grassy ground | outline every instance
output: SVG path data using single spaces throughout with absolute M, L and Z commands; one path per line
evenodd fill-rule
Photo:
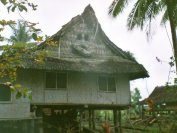
M 159 120 L 154 122 L 155 123 L 149 124 L 148 123 L 143 121 L 144 122 L 140 122 L 135 124 L 134 123 L 133 121 L 129 122 L 122 123 L 122 133 L 177 133 L 177 123 L 174 123 L 176 122 L 169 120 L 171 119 L 163 119 Z M 96 124 L 96 129 L 100 131 L 100 133 L 103 133 L 103 128 L 102 130 L 101 124 L 96 123 L 98 124 Z M 111 133 L 114 133 L 114 130 L 113 123 L 110 125 L 112 125 L 111 129 Z
M 146 128 L 139 126 L 135 126 L 134 128 L 136 129 L 124 129 L 126 128 L 122 129 L 122 133 L 170 133 L 169 130 L 169 128 L 161 128 L 161 129 L 157 126 L 159 125 L 152 125 L 154 126 L 146 127 Z M 145 129 L 141 131 L 140 130 L 136 130 L 138 129 Z
M 131 128 L 132 129 L 124 128 L 122 130 L 123 132 L 121 133 L 177 133 L 177 122 L 175 122 L 175 121 L 168 118 L 158 118 L 157 120 L 150 124 L 144 121 L 142 122 L 140 122 L 136 124 L 124 123 L 126 127 L 127 126 Z M 137 129 L 139 129 L 144 129 L 141 131 Z
M 165 116 L 161 116 L 155 117 L 155 118 L 151 116 L 147 116 L 147 118 L 141 119 L 138 116 L 136 119 L 130 120 L 129 118 L 125 119 L 122 120 L 122 133 L 177 133 L 177 117 L 173 116 L 175 115 L 169 116 L 171 115 L 167 115 Z M 103 121 L 95 121 L 97 131 L 99 131 L 99 133 L 104 133 L 102 127 Z M 114 133 L 114 124 L 113 120 L 109 121 L 108 121 L 111 127 L 111 133 Z M 88 122 L 87 120 L 84 124 L 83 122 L 84 127 L 88 127 Z

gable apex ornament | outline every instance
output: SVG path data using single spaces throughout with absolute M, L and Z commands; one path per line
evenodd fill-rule
M 129 79 L 132 80 L 134 79 L 148 77 L 148 73 L 145 68 L 134 59 L 130 58 L 130 55 L 125 51 L 124 51 L 112 42 L 106 35 L 101 27 L 100 23 L 99 23 L 94 11 L 90 4 L 88 5 L 81 14 L 74 17 L 67 23 L 55 34 L 50 37 L 51 40 L 58 42 L 58 47 L 53 47 L 45 45 L 46 42 L 43 42 L 42 47 L 50 50 L 50 54 L 45 63 L 45 65 L 37 66 L 32 66 L 33 63 L 26 65 L 29 67 L 33 67 L 41 69 L 72 71 L 83 72 L 103 73 L 110 74 L 124 74 L 129 75 Z

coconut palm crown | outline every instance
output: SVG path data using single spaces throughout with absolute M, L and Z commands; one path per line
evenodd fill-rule
M 172 38 L 174 52 L 175 62 L 177 65 L 177 37 L 176 33 L 177 27 L 177 0 L 135 0 L 134 3 L 133 7 L 130 12 L 127 19 L 127 26 L 129 30 L 133 30 L 136 27 L 140 28 L 142 31 L 145 27 L 146 28 L 150 29 L 151 24 L 153 19 L 154 19 L 161 14 L 163 15 L 162 18 L 161 23 L 164 24 L 168 21 L 169 21 L 171 30 L 171 34 Z M 113 16 L 114 17 L 118 16 L 131 2 L 131 0 L 114 0 L 110 6 L 109 10 L 109 14 Z M 150 30 L 147 30 L 147 34 L 149 34 Z
M 19 20 L 17 24 L 17 28 L 16 25 L 11 25 L 12 30 L 13 34 L 11 35 L 9 40 L 11 41 L 9 42 L 15 43 L 20 42 L 25 43 L 23 42 L 28 42 L 32 39 L 32 35 L 30 33 L 29 29 L 27 29 L 26 23 L 23 21 Z

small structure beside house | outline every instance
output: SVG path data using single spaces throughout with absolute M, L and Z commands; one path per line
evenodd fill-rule
M 149 96 L 147 99 L 149 99 L 153 101 L 154 106 L 154 110 L 157 111 L 177 111 L 177 85 L 169 85 L 167 86 L 157 86 Z M 145 99 L 144 101 L 146 101 Z
M 130 57 L 128 53 L 119 48 L 112 42 L 108 38 L 103 31 L 99 23 L 91 6 L 90 5 L 85 8 L 83 13 L 71 19 L 71 21 L 64 25 L 57 33 L 50 37 L 50 39 L 40 44 L 39 49 L 44 49 L 48 50 L 48 56 L 43 64 L 37 64 L 32 60 L 29 59 L 25 60 L 23 68 L 19 68 L 18 73 L 18 82 L 24 86 L 31 89 L 32 93 L 32 101 L 22 98 L 19 100 L 15 99 L 13 95 L 8 91 L 4 90 L 0 96 L 0 118 L 12 120 L 13 119 L 22 119 L 30 117 L 30 111 L 35 112 L 36 116 L 35 118 L 42 117 L 44 125 L 44 133 L 54 133 L 60 130 L 67 129 L 66 124 L 74 123 L 78 126 L 76 130 L 83 128 L 82 121 L 87 110 L 89 116 L 88 120 L 90 129 L 95 127 L 94 118 L 94 110 L 105 109 L 113 110 L 115 118 L 116 133 L 120 124 L 117 120 L 120 115 L 119 110 L 126 109 L 130 104 L 130 88 L 129 81 L 135 79 L 148 77 L 147 70 L 134 59 Z M 77 124 L 76 121 L 79 117 L 79 123 Z M 54 41 L 57 45 L 53 46 Z

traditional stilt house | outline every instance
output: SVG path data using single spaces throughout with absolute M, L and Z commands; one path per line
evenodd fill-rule
M 177 98 L 176 100 L 177 96 L 177 85 L 172 85 L 168 86 L 157 86 L 149 96 L 147 99 L 143 100 L 142 104 L 143 103 L 146 104 L 146 102 L 148 99 L 152 101 L 154 105 L 152 106 L 154 107 L 153 110 L 158 112 L 159 111 L 175 111 L 176 113 L 177 109 Z
M 128 53 L 119 48 L 112 42 L 108 38 L 103 31 L 99 23 L 91 6 L 87 6 L 82 14 L 75 17 L 68 23 L 63 26 L 59 31 L 39 46 L 40 48 L 48 50 L 48 56 L 43 64 L 36 64 L 28 59 L 23 69 L 19 69 L 18 80 L 21 84 L 31 89 L 32 91 L 32 101 L 26 103 L 13 99 L 14 101 L 8 104 L 0 104 L 0 111 L 4 109 L 1 108 L 5 106 L 9 109 L 15 106 L 21 116 L 26 117 L 30 114 L 30 104 L 31 106 L 31 111 L 35 111 L 37 116 L 43 117 L 44 124 L 49 124 L 44 128 L 45 133 L 51 132 L 54 133 L 58 126 L 57 123 L 61 127 L 65 121 L 70 121 L 78 116 L 78 109 L 79 111 L 80 122 L 82 119 L 84 109 L 89 111 L 89 126 L 94 128 L 94 110 L 99 109 L 107 109 L 114 110 L 114 114 L 116 118 L 121 114 L 116 111 L 127 108 L 130 104 L 130 88 L 129 84 L 130 80 L 147 77 L 148 75 L 144 67 L 136 62 Z M 11 116 L 12 111 L 8 110 L 7 114 L 10 115 L 9 118 L 16 115 Z M 54 41 L 57 45 L 53 46 Z M 115 121 L 115 125 L 119 122 Z M 3 117 L 2 112 L 0 117 Z

